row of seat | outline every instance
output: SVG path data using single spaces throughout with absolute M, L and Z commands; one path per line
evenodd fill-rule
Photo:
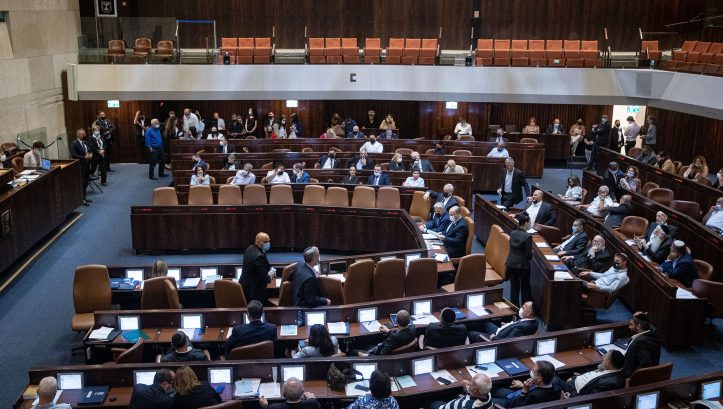
M 221 57 L 224 58 L 228 53 L 230 64 L 249 64 L 254 63 L 267 64 L 271 63 L 271 59 L 274 47 L 271 42 L 271 39 L 267 37 L 259 38 L 232 38 L 221 38 Z
M 392 64 L 410 64 L 433 65 L 438 54 L 438 39 L 400 38 L 390 38 L 386 51 L 385 63 Z M 308 52 L 309 62 L 315 64 L 332 63 L 347 63 L 356 64 L 360 63 L 359 49 L 356 38 L 308 38 Z M 363 63 L 379 63 L 381 56 L 381 38 L 366 38 L 363 53 Z
M 700 41 L 685 41 L 680 49 L 673 51 L 672 56 L 674 61 L 678 61 L 694 63 L 704 63 L 723 64 L 723 43 Z
M 578 40 L 520 40 L 498 39 L 478 39 L 475 54 L 477 66 L 556 66 L 579 67 L 602 67 L 603 65 L 597 40 L 584 41 Z
M 707 63 L 683 62 L 685 61 L 666 60 L 659 67 L 666 70 L 692 73 L 697 74 L 702 74 L 719 76 L 723 75 L 723 64 Z
M 169 40 L 159 40 L 156 46 L 155 52 L 153 52 L 151 39 L 147 38 L 136 38 L 132 52 L 133 56 L 146 58 L 149 57 L 152 52 L 157 57 L 172 57 L 173 53 L 173 42 Z M 107 53 L 109 57 L 125 57 L 126 45 L 123 40 L 109 40 Z

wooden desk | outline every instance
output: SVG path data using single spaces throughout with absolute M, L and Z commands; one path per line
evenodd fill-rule
M 509 140 L 508 145 L 519 143 L 522 138 L 531 138 L 536 139 L 540 144 L 544 145 L 544 160 L 567 160 L 570 156 L 570 144 L 571 138 L 569 134 L 524 134 L 517 132 L 513 133 L 505 133 L 503 137 Z M 496 133 L 488 133 L 488 139 L 486 140 L 494 141 L 496 137 Z
M 52 169 L 28 184 L 8 190 L 0 195 L 0 262 L 0 272 L 5 270 L 51 232 L 66 221 L 67 217 L 81 205 L 83 198 L 80 165 L 76 160 L 70 161 L 53 161 Z

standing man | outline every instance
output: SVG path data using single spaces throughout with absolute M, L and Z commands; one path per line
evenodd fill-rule
M 532 301 L 530 277 L 530 261 L 532 257 L 532 240 L 531 235 L 526 231 L 531 228 L 530 221 L 530 217 L 524 212 L 516 215 L 515 217 L 518 221 L 519 227 L 510 233 L 509 242 L 509 252 L 505 262 L 507 277 L 510 281 L 510 301 L 517 306 L 521 306 L 528 301 Z
M 93 158 L 90 169 L 90 175 L 95 175 L 96 168 L 100 170 L 101 185 L 106 186 L 107 184 L 107 155 L 107 144 L 101 134 L 100 128 L 94 124 L 92 128 L 92 137 L 90 141 L 93 154 Z
M 632 338 L 626 350 L 624 363 L 622 374 L 624 378 L 628 378 L 638 369 L 658 365 L 659 363 L 661 351 L 661 343 L 651 325 L 648 313 L 644 312 L 636 312 L 631 319 L 629 323 L 629 329 L 632 334 Z
M 592 150 L 588 165 L 586 170 L 592 170 L 596 168 L 597 152 L 598 147 L 609 148 L 609 141 L 611 130 L 611 126 L 608 120 L 608 114 L 602 115 L 600 124 L 594 125 L 591 134 L 594 139 Z
M 303 255 L 304 263 L 296 263 L 296 267 L 290 279 L 293 285 L 293 292 L 294 302 L 296 306 L 309 308 L 330 305 L 330 299 L 323 297 L 317 281 L 319 274 L 315 268 L 319 265 L 320 259 L 319 249 L 316 247 L 309 247 L 304 250 Z
M 87 188 L 89 183 L 90 167 L 90 162 L 93 157 L 92 150 L 85 140 L 86 136 L 86 132 L 83 128 L 76 130 L 76 138 L 71 145 L 70 149 L 72 158 L 79 160 L 81 168 L 81 172 L 83 187 L 83 205 L 87 207 L 92 200 L 87 200 Z
M 625 140 L 625 151 L 626 155 L 636 144 L 637 138 L 640 131 L 640 126 L 635 122 L 634 117 L 628 116 L 626 120 L 628 123 L 628 125 L 623 132 Z
M 160 124 L 157 118 L 151 119 L 151 127 L 145 131 L 145 145 L 149 153 L 149 179 L 156 180 L 158 179 L 154 175 L 154 170 L 157 163 L 158 165 L 158 177 L 166 177 L 164 163 L 164 159 L 163 142 L 160 130 Z
M 500 187 L 497 190 L 497 194 L 501 196 L 501 205 L 507 208 L 513 207 L 515 203 L 519 203 L 523 198 L 529 196 L 529 187 L 522 172 L 514 167 L 515 163 L 514 159 L 510 157 L 505 160 L 506 171 L 504 172 Z
M 101 136 L 104 140 L 106 145 L 105 151 L 105 159 L 106 169 L 109 173 L 114 171 L 110 168 L 110 163 L 111 149 L 113 141 L 113 137 L 116 131 L 116 129 L 110 120 L 106 119 L 105 113 L 101 110 L 98 114 L 98 117 L 94 124 L 100 128 Z
M 271 246 L 269 235 L 263 232 L 259 232 L 255 238 L 255 243 L 249 246 L 245 252 L 243 262 L 243 269 L 241 277 L 241 282 L 245 296 L 248 301 L 257 300 L 263 303 L 267 303 L 267 285 L 275 276 L 275 271 L 270 265 L 267 258 L 267 253 Z

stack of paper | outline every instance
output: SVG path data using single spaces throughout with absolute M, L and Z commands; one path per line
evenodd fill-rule
M 280 335 L 283 336 L 296 336 L 297 334 L 297 326 L 292 324 L 293 325 L 281 325 Z
M 345 322 L 328 322 L 327 325 L 330 334 L 345 334 L 348 332 L 347 328 L 347 323 Z
M 483 307 L 469 307 L 468 309 L 472 312 L 479 317 L 480 316 L 488 315 L 490 313 Z
M 676 298 L 679 299 L 695 299 L 697 298 L 694 294 L 689 291 L 682 288 L 677 288 L 676 293 Z
M 427 325 L 431 323 L 436 323 L 440 321 L 433 315 L 429 314 L 424 314 L 422 315 L 414 315 L 412 316 L 415 325 Z
M 549 261 L 560 261 L 560 258 L 558 256 L 554 255 L 545 255 L 545 258 Z
M 412 377 L 408 375 L 403 375 L 405 376 L 396 377 L 395 380 L 399 387 L 403 389 L 406 388 L 415 387 L 416 383 Z
M 231 336 L 233 329 L 233 327 L 228 327 L 228 329 L 226 333 L 226 339 L 227 339 Z
M 89 338 L 91 340 L 107 340 L 107 338 L 114 329 L 114 328 L 102 326 L 102 327 L 94 330 L 90 333 Z
M 555 271 L 554 274 L 554 280 L 573 280 L 574 278 L 566 271 Z
M 438 262 L 445 262 L 449 261 L 449 258 L 447 254 L 435 254 L 435 255 L 434 259 Z
M 368 332 L 378 332 L 381 325 L 378 320 L 373 321 L 361 323 Z
M 249 397 L 258 396 L 258 392 L 261 384 L 261 378 L 243 378 L 234 383 L 234 397 Z
M 547 242 L 543 242 L 539 241 L 541 242 L 535 242 L 536 246 L 540 248 L 549 248 L 550 246 Z
M 531 228 L 527 230 L 527 233 L 532 234 L 538 233 L 537 232 L 537 230 L 533 229 L 535 228 Z
M 501 372 L 505 371 L 495 363 L 487 363 L 482 365 L 476 366 L 466 366 L 470 376 L 474 377 L 474 375 L 482 373 L 490 377 L 497 377 Z M 487 369 L 481 369 L 485 367 Z
M 608 344 L 610 345 L 606 345 L 598 347 L 597 346 L 598 351 L 603 354 L 607 353 L 607 351 L 614 350 L 620 351 L 624 356 L 626 352 L 626 349 L 621 348 L 618 346 L 614 344 Z
M 539 361 L 543 360 L 548 362 L 552 364 L 555 368 L 556 369 L 560 369 L 558 368 L 562 367 L 566 365 L 562 362 L 554 358 L 550 355 L 544 355 L 540 356 L 533 357 L 529 358 L 534 362 L 536 363 Z
M 280 389 L 280 384 L 273 382 L 269 382 L 267 383 L 261 383 L 259 387 L 258 392 L 259 396 L 263 396 L 266 398 L 281 398 Z
M 338 280 L 342 282 L 343 283 L 345 282 L 345 278 L 344 274 L 340 273 L 336 273 L 334 274 L 328 274 L 327 277 L 333 278 Z
M 438 378 L 442 378 L 447 380 L 451 383 L 455 383 L 456 379 L 445 369 L 441 370 L 435 371 L 430 373 L 430 374 L 435 380 Z M 444 383 L 439 381 L 436 381 L 440 384 L 444 385 Z
M 434 234 L 428 233 L 423 233 L 423 238 L 426 240 L 437 240 L 438 238 L 439 237 Z

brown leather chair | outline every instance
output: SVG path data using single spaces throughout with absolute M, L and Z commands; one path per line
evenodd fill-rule
M 337 37 L 332 37 L 330 38 L 326 38 L 325 43 L 326 64 L 338 64 L 342 62 L 342 54 L 341 39 Z
M 706 186 L 712 186 L 712 184 L 709 178 L 699 174 L 697 176 L 696 174 L 695 180 L 697 183 L 702 184 Z
M 364 63 L 379 63 L 381 54 L 381 38 L 365 38 L 364 59 Z
M 219 187 L 218 200 L 218 205 L 243 205 L 243 196 L 241 191 L 240 186 L 234 185 L 222 185 Z
M 342 291 L 343 305 L 353 304 L 371 301 L 373 296 L 372 287 L 375 265 L 372 260 L 362 260 L 356 262 L 349 266 L 346 275 L 346 279 Z
M 674 193 L 672 190 L 665 188 L 652 188 L 648 193 L 648 198 L 666 206 L 668 206 L 673 199 L 674 201 Z
M 589 289 L 582 293 L 583 304 L 589 307 L 594 308 L 608 309 L 614 302 L 619 296 L 621 289 L 611 294 L 603 291 L 593 289 Z
M 700 221 L 702 214 L 700 208 L 699 202 L 680 200 L 670 200 L 669 207 L 694 219 Z
M 454 197 L 460 207 L 462 206 L 466 206 L 466 202 L 464 199 L 457 195 L 452 196 Z
M 563 59 L 563 40 L 546 40 L 546 54 L 548 59 Z M 562 63 L 564 66 L 564 59 Z
M 400 354 L 409 353 L 417 351 L 419 340 L 415 337 L 414 339 L 407 344 L 403 346 L 401 346 L 397 348 L 392 351 L 392 355 L 396 355 Z
M 469 209 L 465 206 L 464 205 L 460 205 L 459 207 L 460 209 L 460 213 L 462 216 L 463 217 L 470 217 L 471 213 Z
M 325 201 L 325 206 L 349 207 L 349 203 L 348 190 L 345 188 L 336 186 L 334 187 L 329 187 L 326 192 Z
M 164 277 L 162 276 L 149 279 L 144 281 L 141 297 L 141 309 L 180 309 L 181 307 L 179 300 L 177 287 L 175 281 L 172 277 Z
M 294 306 L 293 285 L 291 281 L 284 281 L 281 285 L 279 292 L 279 299 L 269 299 L 269 302 L 273 305 L 280 307 L 287 306 Z
M 534 138 L 521 138 L 520 141 L 520 143 L 529 143 L 534 144 L 538 143 L 538 140 Z
M 687 171 L 690 166 L 689 165 L 685 165 L 680 167 L 677 172 L 678 176 L 683 177 L 684 177 L 684 173 Z
M 189 190 L 188 201 L 188 205 L 202 206 L 213 205 L 213 197 L 210 185 L 196 185 L 194 186 L 190 186 Z
M 239 400 L 229 400 L 216 405 L 211 406 L 207 406 L 199 408 L 200 409 L 243 409 L 243 401 Z
M 390 64 L 400 64 L 404 48 L 404 38 L 390 38 L 388 45 L 386 49 L 386 56 L 385 63 Z
M 585 188 L 580 189 L 582 190 L 580 202 L 580 204 L 586 204 L 587 202 L 587 198 L 588 192 L 586 188 Z
M 545 40 L 528 40 L 528 47 L 529 65 L 535 67 L 539 66 L 543 67 L 547 65 L 546 63 L 545 44 Z
M 458 141 L 476 141 L 476 140 L 473 135 L 458 135 Z
M 660 187 L 657 183 L 651 182 L 646 182 L 643 186 L 641 190 L 641 194 L 646 197 L 647 197 L 649 191 L 654 188 L 658 188 Z
M 137 38 L 135 41 L 133 51 L 133 56 L 146 57 L 150 54 L 152 48 L 152 44 L 151 39 L 147 38 Z
M 421 65 L 434 65 L 436 60 L 438 44 L 438 39 L 422 39 L 421 44 L 418 62 Z
M 343 305 L 342 284 L 341 280 L 323 275 L 318 277 L 317 281 L 322 295 L 330 300 L 331 305 Z
M 704 53 L 708 52 L 712 42 L 703 41 L 699 41 L 696 45 L 693 51 L 688 52 L 687 58 L 687 62 L 692 63 L 696 63 L 700 61 L 700 56 Z
M 425 222 L 428 220 L 430 211 L 432 204 L 430 199 L 425 200 L 424 197 L 425 192 L 421 191 L 415 191 L 413 194 L 412 201 L 410 206 L 409 213 L 413 221 L 418 222 Z
M 488 286 L 493 286 L 502 282 L 502 277 L 493 271 L 486 268 L 486 258 L 485 254 L 471 254 L 460 258 L 454 283 L 442 287 L 443 291 L 450 292 L 482 288 Z
M 472 243 L 474 239 L 474 222 L 468 215 L 467 217 L 463 217 L 467 225 L 468 231 L 467 239 L 466 243 L 465 254 L 468 255 L 471 253 L 471 249 Z M 456 259 L 451 259 L 451 261 L 456 262 Z
M 659 47 L 659 40 L 642 40 L 641 43 L 640 59 L 647 60 L 651 60 L 660 61 L 662 53 Z
M 400 209 L 400 197 L 399 190 L 395 187 L 383 186 L 378 189 L 377 193 L 376 208 L 393 209 Z
M 253 63 L 254 45 L 254 38 L 238 38 L 238 46 L 237 50 L 236 59 L 237 64 L 249 64 Z
M 252 184 L 244 186 L 243 194 L 243 205 L 267 205 L 267 198 L 266 191 L 264 186 L 260 184 Z
M 437 293 L 437 284 L 438 276 L 436 259 L 431 258 L 419 258 L 409 262 L 405 279 L 405 284 L 404 297 L 410 297 L 420 295 L 424 295 Z
M 125 44 L 123 40 L 109 40 L 107 54 L 110 57 L 125 57 Z
M 477 47 L 475 51 L 475 66 L 489 66 L 493 65 L 494 47 L 494 39 L 478 39 L 477 43 Z
M 137 342 L 130 348 L 127 349 L 123 348 L 111 348 L 114 363 L 118 364 L 143 363 L 143 355 L 144 339 L 140 337 Z
M 509 236 L 502 231 L 501 227 L 497 225 L 493 225 L 485 248 L 485 253 L 487 266 L 487 270 L 492 270 L 504 279 L 506 275 L 506 269 L 505 262 L 509 252 Z
M 260 169 L 265 170 L 271 170 L 273 167 L 273 162 L 268 162 L 261 165 Z M 247 138 L 248 140 L 248 137 Z
M 375 301 L 400 298 L 404 298 L 405 284 L 405 260 L 394 258 L 379 261 L 376 265 L 373 277 L 373 297 Z
M 723 318 L 723 283 L 710 280 L 700 279 L 693 280 L 692 291 L 695 297 L 707 299 L 708 309 L 706 316 L 712 319 L 719 318 Z
M 276 205 L 290 205 L 294 204 L 293 194 L 292 189 L 290 185 L 282 184 L 277 184 L 272 186 L 271 185 L 270 193 L 269 204 Z
M 271 341 L 263 341 L 258 343 L 233 348 L 230 352 L 228 357 L 225 358 L 228 360 L 236 360 L 259 359 L 274 359 L 274 343 Z
M 222 279 L 224 280 L 218 280 L 214 282 L 214 286 L 215 308 L 247 308 L 247 302 L 241 285 L 237 281 Z
M 304 205 L 324 206 L 326 203 L 326 192 L 324 187 L 319 185 L 305 185 L 302 203 Z
M 548 243 L 554 246 L 559 245 L 562 241 L 562 234 L 559 228 L 552 226 L 543 225 L 536 222 L 533 227 Z
M 356 186 L 353 191 L 352 202 L 351 207 L 371 208 L 375 208 L 376 202 L 376 197 L 374 188 L 367 186 Z
M 281 278 L 282 279 L 282 283 L 288 281 L 289 281 L 289 276 L 295 271 L 297 263 L 296 262 L 283 266 Z
M 634 147 L 627 151 L 626 157 L 627 156 L 633 158 L 635 158 L 639 156 L 642 152 L 642 148 Z
M 308 38 L 308 53 L 309 63 L 314 64 L 324 64 L 326 61 L 325 57 L 324 38 Z
M 456 150 L 451 154 L 454 156 L 472 156 L 472 152 L 468 150 Z
M 511 41 L 508 39 L 494 39 L 494 54 L 493 65 L 498 66 L 509 66 L 511 59 Z
M 394 153 L 398 153 L 402 155 L 409 156 L 410 156 L 413 150 L 409 148 L 397 148 Z
M 703 260 L 695 259 L 694 261 L 698 274 L 699 279 L 711 281 L 715 281 L 715 274 L 714 267 L 709 263 Z
M 673 362 L 668 362 L 660 365 L 643 368 L 641 368 L 632 373 L 630 377 L 626 381 L 626 388 L 629 388 L 670 380 L 672 374 L 673 366 Z
M 24 166 L 23 157 L 21 156 L 17 156 L 11 159 L 11 166 L 16 173 L 20 173 L 24 171 Z
M 152 206 L 178 206 L 178 200 L 175 188 L 171 187 L 161 187 L 159 188 L 154 188 L 153 195 Z
M 273 47 L 271 43 L 271 40 L 268 36 L 263 38 L 255 38 L 255 43 L 253 63 L 270 64 L 273 53 Z
M 108 271 L 105 265 L 93 265 L 85 265 L 76 267 L 74 274 L 73 287 L 73 299 L 75 312 L 72 318 L 71 323 L 72 330 L 78 332 L 91 330 L 94 325 L 94 318 L 93 313 L 96 311 L 111 310 L 112 296 Z
M 618 235 L 626 239 L 631 239 L 635 236 L 644 236 L 649 223 L 647 219 L 637 216 L 626 216 L 622 221 L 621 226 L 613 229 Z
M 174 49 L 173 42 L 169 40 L 159 40 L 155 52 L 155 57 L 159 58 L 163 61 L 167 61 L 173 58 Z
M 405 47 L 403 51 L 403 55 L 401 60 L 402 64 L 411 65 L 417 64 L 421 46 L 421 39 L 417 38 L 405 38 Z
M 359 49 L 357 43 L 357 38 L 341 38 L 341 50 L 343 63 L 348 64 L 357 64 L 360 62 L 359 53 Z
M 682 47 L 678 50 L 674 50 L 672 55 L 674 61 L 686 61 L 687 56 L 689 52 L 694 50 L 697 44 L 697 41 L 684 41 Z

